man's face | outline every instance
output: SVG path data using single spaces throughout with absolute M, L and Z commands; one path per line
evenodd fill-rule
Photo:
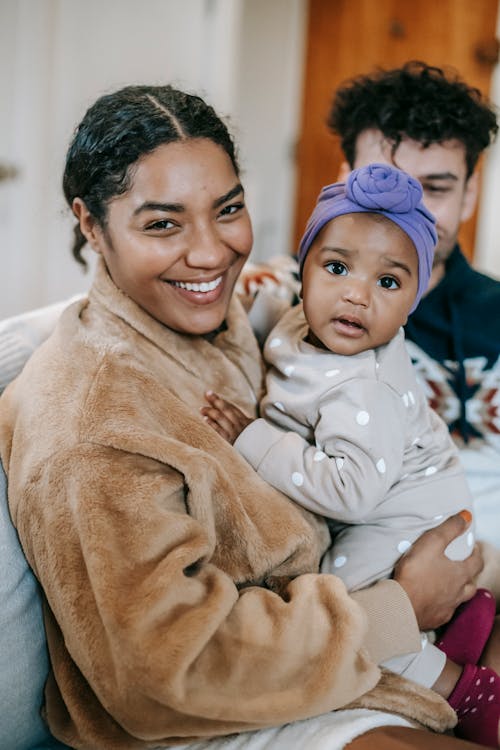
M 464 145 L 455 139 L 423 147 L 420 142 L 407 138 L 403 139 L 393 154 L 392 144 L 378 129 L 370 129 L 362 132 L 357 138 L 354 168 L 358 168 L 374 162 L 382 162 L 391 164 L 405 171 L 420 181 L 423 188 L 423 201 L 436 218 L 438 237 L 438 244 L 435 252 L 434 269 L 429 286 L 429 290 L 438 282 L 444 273 L 444 263 L 455 245 L 460 225 L 473 214 L 477 197 L 477 173 L 467 179 L 467 172 Z

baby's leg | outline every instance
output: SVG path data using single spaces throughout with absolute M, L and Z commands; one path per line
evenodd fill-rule
M 365 588 L 379 580 L 390 577 L 397 561 L 401 556 L 413 543 L 420 534 L 415 530 L 398 530 L 388 526 L 366 523 L 358 525 L 340 526 L 340 530 L 332 529 L 334 540 L 332 545 L 325 554 L 321 562 L 321 573 L 333 573 L 344 581 L 349 591 L 354 591 Z
M 407 678 L 432 689 L 448 701 L 457 714 L 458 722 L 456 729 L 457 736 L 477 742 L 489 747 L 499 748 L 500 695 L 500 679 L 493 670 L 483 666 L 457 664 L 447 658 L 443 651 L 425 641 L 421 652 L 389 660 L 382 665 Z M 500 628 L 497 644 L 500 644 Z
M 457 736 L 477 742 L 489 747 L 496 748 L 500 747 L 500 679 L 497 673 L 485 666 L 469 665 L 464 665 L 462 673 L 452 692 L 447 699 L 450 705 L 457 713 L 458 722 L 455 731 Z
M 500 674 L 500 616 L 496 616 L 495 619 L 494 625 L 488 641 L 481 655 L 479 662 L 480 665 L 489 667 Z

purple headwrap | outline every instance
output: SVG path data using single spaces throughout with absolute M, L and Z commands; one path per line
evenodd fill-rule
M 417 251 L 419 268 L 417 293 L 411 312 L 415 309 L 429 283 L 437 237 L 434 218 L 422 203 L 422 188 L 418 181 L 404 172 L 390 165 L 384 164 L 371 164 L 351 172 L 346 182 L 329 185 L 321 190 L 317 203 L 309 220 L 299 247 L 298 259 L 301 273 L 306 255 L 319 232 L 330 220 L 345 214 L 367 212 L 383 215 L 399 226 L 412 240 Z

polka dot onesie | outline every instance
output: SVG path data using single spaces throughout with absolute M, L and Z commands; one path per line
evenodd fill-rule
M 386 345 L 351 356 L 338 355 L 315 347 L 304 340 L 308 330 L 301 304 L 287 312 L 267 339 L 264 353 L 270 368 L 267 378 L 267 393 L 261 405 L 261 418 L 250 424 L 237 439 L 235 446 L 264 479 L 306 508 L 329 518 L 336 533 L 335 542 L 323 562 L 323 570 L 341 576 L 350 590 L 362 588 L 381 578 L 389 576 L 397 560 L 423 532 L 471 504 L 470 494 L 454 447 L 444 422 L 430 409 L 417 381 L 406 349 L 402 330 Z M 448 547 L 447 554 L 455 560 L 467 557 L 474 543 L 474 532 L 469 531 Z

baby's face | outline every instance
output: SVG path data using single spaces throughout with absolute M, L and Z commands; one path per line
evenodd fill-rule
M 408 315 L 416 296 L 418 283 L 418 259 L 415 245 L 402 229 L 390 220 L 377 214 L 354 213 L 339 216 L 325 225 L 314 241 L 305 259 L 302 276 L 302 295 L 305 315 L 309 325 L 311 342 L 343 355 L 351 355 L 383 345 L 392 339 L 402 325 L 406 323 Z

